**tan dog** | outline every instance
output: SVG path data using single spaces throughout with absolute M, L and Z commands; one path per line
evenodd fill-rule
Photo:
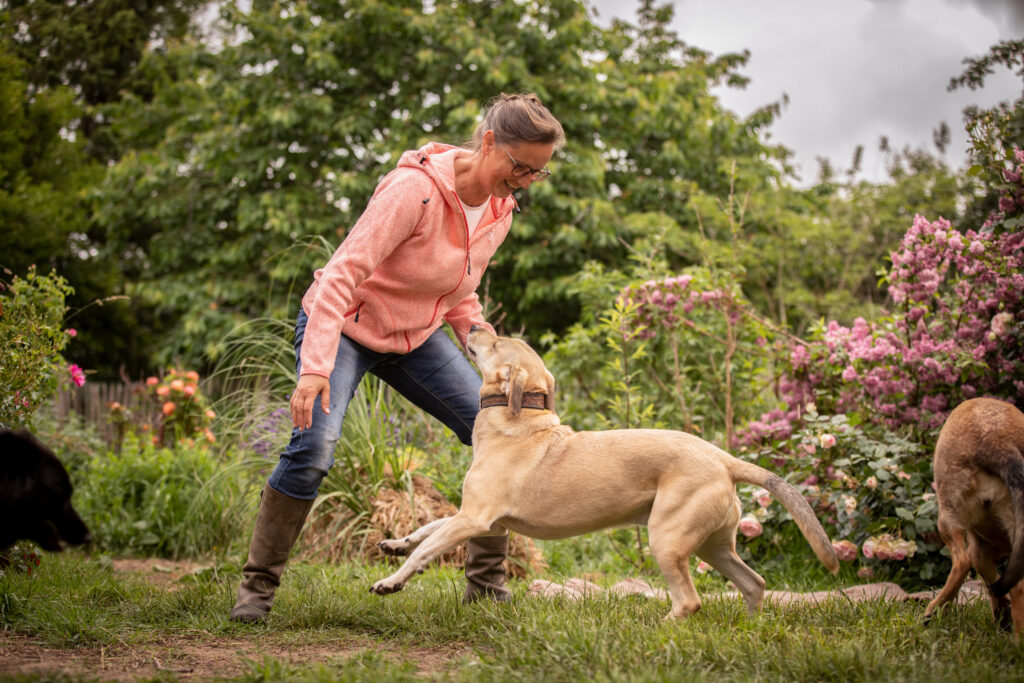
M 737 585 L 751 612 L 761 608 L 765 582 L 735 554 L 735 540 L 741 509 L 735 490 L 737 481 L 760 485 L 776 496 L 792 515 L 822 563 L 835 574 L 839 566 L 833 547 L 810 507 L 798 490 L 763 468 L 739 460 L 698 437 L 678 431 L 633 429 L 578 433 L 561 423 L 553 410 L 554 379 L 535 352 L 521 340 L 498 337 L 479 327 L 469 333 L 467 348 L 482 373 L 481 406 L 473 431 L 473 461 L 464 481 L 462 506 L 457 515 L 432 522 L 404 538 L 379 543 L 384 553 L 411 556 L 393 575 L 374 584 L 370 591 L 384 595 L 401 590 L 409 579 L 445 550 L 472 537 L 504 534 L 511 530 L 538 539 L 559 539 L 620 525 L 648 525 L 651 550 L 668 585 L 672 606 L 670 617 L 686 617 L 702 606 L 689 572 L 689 556 L 696 554 Z
M 934 472 L 939 509 L 938 529 L 952 556 L 952 567 L 944 587 L 926 609 L 926 619 L 956 596 L 972 566 L 988 586 L 994 617 L 1001 627 L 1008 630 L 1011 622 L 1019 637 L 1024 629 L 1024 523 L 1024 414 L 1013 405 L 994 399 L 980 398 L 966 401 L 955 408 L 940 431 L 934 454 Z M 1009 560 L 1004 575 L 998 576 L 997 562 L 1009 554 Z

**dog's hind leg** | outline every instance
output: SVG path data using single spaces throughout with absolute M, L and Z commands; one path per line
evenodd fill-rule
M 742 561 L 736 552 L 736 530 L 739 518 L 739 505 L 738 500 L 735 507 L 736 512 L 733 519 L 728 520 L 723 526 L 712 534 L 697 551 L 697 555 L 734 584 L 742 595 L 749 612 L 759 612 L 762 606 L 766 583 L 762 577 Z
M 492 535 L 500 535 L 507 532 L 503 527 L 483 521 L 476 517 L 470 517 L 461 512 L 449 518 L 415 548 L 400 568 L 390 576 L 376 583 L 370 588 L 371 592 L 382 595 L 400 591 L 411 577 L 422 570 L 432 561 L 448 549 L 473 537 Z
M 411 534 L 399 539 L 387 539 L 378 543 L 378 547 L 385 555 L 396 556 L 406 556 L 422 543 L 422 542 L 446 523 L 452 517 L 444 517 L 429 523 L 412 532 Z
M 967 535 L 964 530 L 952 527 L 940 516 L 938 525 L 941 535 L 951 554 L 952 560 L 952 566 L 944 586 L 937 596 L 927 606 L 924 617 L 926 622 L 931 619 L 937 609 L 948 603 L 957 596 L 962 585 L 971 569 L 971 558 L 967 548 Z
M 671 600 L 671 610 L 666 618 L 684 618 L 696 613 L 701 607 L 701 601 L 694 584 L 689 569 L 689 558 L 704 541 L 708 531 L 699 527 L 699 522 L 707 517 L 703 514 L 714 507 L 714 496 L 699 497 L 695 496 L 684 502 L 670 499 L 668 495 L 659 491 L 648 520 L 648 526 L 651 551 L 667 583 Z
M 997 558 L 993 556 L 991 547 L 972 533 L 967 532 L 967 550 L 974 568 L 988 587 L 997 581 L 999 577 Z M 996 596 L 989 590 L 990 601 L 994 619 L 1001 630 L 1008 631 L 1012 630 L 1012 621 L 1011 604 L 1006 595 Z

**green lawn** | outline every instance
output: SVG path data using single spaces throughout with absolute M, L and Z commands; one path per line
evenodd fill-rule
M 72 552 L 45 556 L 31 575 L 8 571 L 0 580 L 0 620 L 3 650 L 16 654 L 35 648 L 54 661 L 54 667 L 15 668 L 0 662 L 0 675 L 10 680 L 207 679 L 240 680 L 677 681 L 724 680 L 961 681 L 1020 680 L 1024 674 L 1024 651 L 1011 636 L 995 632 L 986 602 L 948 609 L 929 625 L 922 624 L 924 604 L 833 600 L 822 606 L 767 606 L 760 615 L 747 615 L 739 599 L 720 596 L 728 585 L 712 576 L 697 577 L 705 607 L 689 620 L 666 622 L 667 604 L 651 598 L 604 595 L 578 602 L 527 596 L 524 581 L 513 582 L 513 603 L 461 605 L 462 579 L 458 570 L 431 568 L 401 593 L 382 598 L 367 592 L 372 582 L 389 572 L 383 565 L 292 563 L 268 624 L 244 627 L 226 621 L 238 579 L 237 567 L 213 567 L 168 583 L 116 571 L 109 560 Z M 769 577 L 769 588 L 830 589 L 844 583 L 811 572 L 786 586 L 778 576 Z M 606 587 L 625 577 L 606 574 L 593 579 Z M 60 660 L 79 662 L 58 675 Z M 646 576 L 651 583 L 662 586 L 660 577 Z M 568 578 L 548 573 L 544 579 Z

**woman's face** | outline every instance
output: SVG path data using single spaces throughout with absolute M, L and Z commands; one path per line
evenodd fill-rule
M 543 143 L 523 142 L 506 145 L 497 143 L 494 139 L 492 131 L 487 131 L 481 148 L 484 153 L 481 174 L 483 184 L 496 198 L 507 198 L 517 189 L 526 188 L 538 179 L 547 175 L 546 166 L 554 151 L 554 143 Z

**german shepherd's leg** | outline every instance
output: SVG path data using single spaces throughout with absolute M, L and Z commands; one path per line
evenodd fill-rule
M 737 499 L 729 519 L 716 531 L 711 535 L 697 551 L 697 555 L 707 562 L 735 585 L 743 596 L 749 612 L 756 612 L 761 610 L 766 585 L 764 579 L 742 561 L 736 552 L 736 536 L 740 513 L 740 507 Z
M 963 583 L 971 569 L 971 559 L 967 546 L 967 533 L 962 529 L 952 527 L 946 519 L 940 515 L 938 522 L 938 527 L 943 540 L 950 551 L 952 559 L 952 566 L 944 586 L 937 596 L 927 606 L 925 614 L 925 621 L 930 620 L 938 608 L 948 603 L 956 597 Z
M 402 590 L 406 582 L 415 574 L 420 572 L 435 558 L 450 548 L 473 537 L 505 534 L 506 530 L 500 526 L 460 512 L 446 521 L 437 531 L 427 537 L 409 556 L 405 563 L 392 575 L 376 583 L 370 588 L 371 592 L 381 595 L 389 594 Z
M 378 546 L 385 555 L 396 556 L 403 556 L 407 555 L 417 547 L 428 537 L 436 531 L 448 521 L 451 517 L 445 517 L 426 524 L 405 537 L 398 539 L 389 539 L 379 542 Z
M 691 616 L 701 608 L 701 602 L 689 571 L 689 558 L 706 539 L 710 530 L 700 527 L 701 521 L 721 519 L 723 515 L 715 510 L 715 495 L 694 495 L 685 500 L 685 495 L 659 490 L 649 515 L 648 524 L 651 551 L 668 585 L 672 608 L 666 618 L 681 618 Z
M 991 547 L 972 533 L 968 532 L 968 550 L 973 566 L 987 586 L 998 580 L 999 576 L 997 558 L 993 556 Z M 994 619 L 1001 630 L 1009 632 L 1012 628 L 1011 604 L 1007 596 L 995 596 L 989 590 L 989 595 Z

